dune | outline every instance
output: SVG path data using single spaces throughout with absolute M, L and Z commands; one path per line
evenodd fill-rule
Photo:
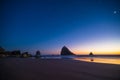
M 70 59 L 41 59 L 23 58 L 2 58 L 4 59 L 0 59 L 0 80 L 120 80 L 120 76 L 119 78 L 120 72 L 120 65 L 105 64 L 99 63 L 94 63 L 79 61 L 74 60 Z

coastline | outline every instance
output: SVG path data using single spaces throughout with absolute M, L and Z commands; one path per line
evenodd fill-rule
M 120 78 L 119 76 L 120 72 L 120 65 L 107 64 L 99 63 L 93 63 L 81 61 L 79 61 L 68 59 L 41 59 L 23 58 L 7 58 L 5 59 L 0 59 L 0 64 L 1 66 L 0 71 L 0 75 L 3 77 L 0 77 L 0 80 L 69 80 L 67 79 L 72 80 L 119 80 Z

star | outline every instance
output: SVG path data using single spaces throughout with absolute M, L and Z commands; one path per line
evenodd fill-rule
M 117 14 L 117 11 L 112 12 L 115 14 Z
M 120 9 L 113 11 L 113 14 L 117 14 L 120 13 Z

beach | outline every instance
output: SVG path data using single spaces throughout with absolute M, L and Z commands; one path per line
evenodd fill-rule
M 22 58 L 3 58 L 1 59 L 0 60 L 0 80 L 120 80 L 120 76 L 119 78 L 120 72 L 120 65 L 107 64 L 99 63 L 95 63 L 80 61 L 69 59 L 44 59 Z

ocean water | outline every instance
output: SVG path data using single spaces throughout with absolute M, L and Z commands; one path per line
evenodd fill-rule
M 120 57 L 85 57 L 71 56 L 42 56 L 41 59 L 70 59 L 74 60 L 83 61 L 94 63 L 102 63 L 111 64 L 115 64 L 120 65 Z

